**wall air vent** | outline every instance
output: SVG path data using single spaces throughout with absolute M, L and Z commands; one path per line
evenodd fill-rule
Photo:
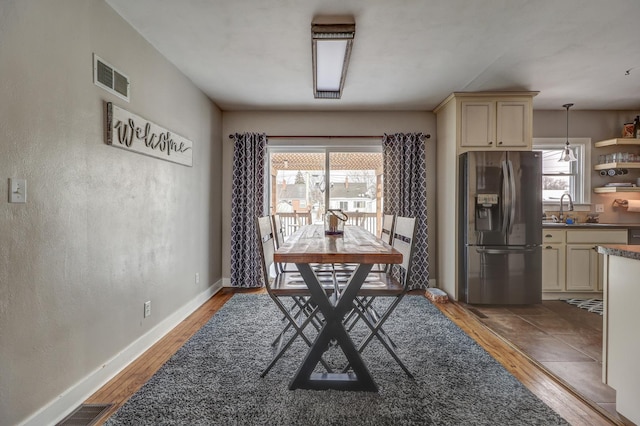
M 107 63 L 95 54 L 94 53 L 93 58 L 94 83 L 98 86 L 119 97 L 129 102 L 129 97 L 130 89 L 129 78 Z

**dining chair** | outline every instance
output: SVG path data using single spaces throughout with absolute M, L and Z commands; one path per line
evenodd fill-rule
M 380 238 L 388 244 L 392 244 L 392 238 L 395 221 L 395 215 L 391 214 L 388 214 L 383 216 Z M 344 281 L 344 278 L 348 278 L 358 265 L 354 264 L 348 264 L 343 263 L 336 267 L 340 274 L 340 278 Z M 366 280 L 378 279 L 372 274 L 383 272 L 387 272 L 388 264 L 378 264 L 373 266 L 370 275 Z
M 282 225 L 282 217 L 278 214 L 274 214 L 271 216 L 272 222 L 272 227 L 274 235 L 274 241 L 276 250 L 284 244 L 285 240 L 284 229 Z M 280 272 L 296 272 L 297 270 L 294 265 L 290 265 L 278 263 L 276 265 Z
M 393 312 L 407 292 L 411 276 L 411 270 L 415 240 L 415 218 L 397 217 L 393 228 L 392 246 L 402 253 L 403 259 L 402 264 L 388 266 L 386 272 L 371 274 L 375 279 L 365 280 L 354 302 L 354 311 L 359 319 L 363 321 L 369 329 L 369 334 L 358 344 L 358 351 L 362 352 L 374 337 L 378 339 L 385 348 L 410 378 L 414 377 L 395 352 L 396 345 L 383 329 L 383 325 Z M 387 303 L 376 301 L 380 298 L 388 298 Z M 349 326 L 350 330 L 356 324 L 352 323 Z
M 383 218 L 381 230 L 381 234 L 380 238 L 388 244 L 392 244 L 393 239 L 393 235 L 395 224 L 395 215 L 391 214 L 385 214 Z M 372 272 L 388 272 L 389 265 L 384 264 L 380 264 L 375 266 L 372 270 Z
M 280 215 L 276 213 L 271 216 L 275 242 L 276 246 L 276 249 L 280 247 L 285 241 L 284 230 L 282 224 L 282 219 Z
M 282 313 L 285 324 L 280 332 L 271 345 L 276 346 L 275 353 L 270 363 L 261 374 L 261 378 L 265 376 L 298 337 L 302 338 L 308 346 L 312 345 L 311 341 L 303 331 L 310 323 L 317 330 L 321 328 L 322 324 L 317 306 L 310 303 L 311 292 L 298 272 L 294 273 L 281 272 L 274 261 L 275 241 L 272 218 L 266 216 L 256 218 L 256 224 L 263 283 L 270 297 Z M 332 292 L 335 287 L 335 282 L 332 277 L 323 276 L 319 277 L 327 292 Z M 294 333 L 285 340 L 285 334 L 292 328 Z M 329 373 L 331 369 L 322 361 Z M 291 301 L 289 308 L 287 301 Z
M 383 216 L 380 237 L 383 241 L 389 244 L 392 244 L 392 240 L 396 218 L 394 214 L 387 214 Z M 380 282 L 380 277 L 376 275 L 379 273 L 387 273 L 391 265 L 385 264 L 377 264 L 372 267 L 369 275 L 365 280 L 365 282 L 369 281 Z M 356 317 L 356 312 L 352 311 L 346 318 L 346 323 L 351 324 L 348 329 L 351 330 L 355 324 L 350 322 Z M 343 264 L 343 269 L 350 270 L 355 270 L 356 265 L 351 265 Z M 364 303 L 366 298 L 361 296 L 360 301 Z M 344 280 L 342 274 L 341 277 L 341 284 Z
M 276 214 L 271 215 L 274 234 L 275 249 L 279 248 L 285 243 L 284 229 L 280 215 Z M 279 263 L 275 266 L 282 272 L 296 273 L 298 271 L 294 264 L 285 264 Z M 330 272 L 330 268 L 325 265 L 319 264 L 314 264 L 314 270 L 317 271 Z M 297 228 L 305 225 L 302 218 L 303 216 L 299 216 Z M 312 224 L 311 213 L 305 216 L 307 217 L 308 224 Z
M 395 214 L 384 214 L 382 220 L 381 234 L 380 238 L 386 242 L 390 244 L 392 243 L 393 230 L 395 223 Z

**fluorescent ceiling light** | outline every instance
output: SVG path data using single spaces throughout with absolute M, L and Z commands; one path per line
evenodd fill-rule
M 343 64 L 347 47 L 347 40 L 318 40 L 316 46 L 316 89 L 319 91 L 340 91 L 341 87 Z
M 314 98 L 335 99 L 340 99 L 343 90 L 355 29 L 355 22 L 352 17 L 342 17 L 329 16 L 315 18 L 312 23 L 312 49 L 314 92 Z

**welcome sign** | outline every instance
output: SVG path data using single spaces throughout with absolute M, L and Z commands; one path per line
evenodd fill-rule
M 148 120 L 107 102 L 106 144 L 164 160 L 192 167 L 193 162 L 193 144 L 190 140 L 169 131 Z

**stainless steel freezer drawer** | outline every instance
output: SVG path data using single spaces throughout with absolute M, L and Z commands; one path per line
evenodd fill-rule
M 541 303 L 542 295 L 542 250 L 540 246 L 526 247 L 509 247 L 467 246 L 466 263 L 467 268 L 466 285 L 466 302 L 470 304 L 532 304 Z

